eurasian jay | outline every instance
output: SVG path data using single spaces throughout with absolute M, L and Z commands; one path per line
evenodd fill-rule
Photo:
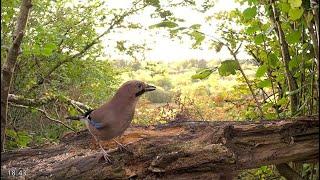
M 98 143 L 104 154 L 104 158 L 107 162 L 111 162 L 107 153 L 101 145 L 99 141 L 106 140 L 110 140 L 116 137 L 121 136 L 124 132 L 129 126 L 133 118 L 137 102 L 140 96 L 146 92 L 155 90 L 157 88 L 140 81 L 136 80 L 126 81 L 118 90 L 111 100 L 100 107 L 96 109 L 88 111 L 84 115 L 80 117 L 80 120 L 84 120 L 89 131 L 93 136 Z M 121 148 L 125 147 L 115 140 L 114 140 Z M 72 117 L 67 119 L 73 119 Z

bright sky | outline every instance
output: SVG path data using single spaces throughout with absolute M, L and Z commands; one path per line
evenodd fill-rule
M 129 57 L 118 53 L 114 50 L 117 41 L 124 40 L 128 40 L 134 43 L 146 43 L 151 50 L 145 52 L 145 56 L 146 60 L 167 61 L 176 61 L 190 59 L 201 59 L 210 60 L 214 59 L 219 60 L 224 60 L 232 57 L 231 56 L 226 48 L 224 48 L 218 53 L 213 50 L 209 50 L 205 43 L 197 49 L 191 49 L 193 41 L 187 36 L 182 40 L 174 39 L 170 39 L 168 32 L 165 30 L 157 29 L 155 30 L 138 30 L 122 31 L 113 33 L 105 38 L 104 41 L 106 48 L 106 54 L 112 59 L 129 59 Z M 219 38 L 219 36 L 215 34 L 216 26 L 214 22 L 210 24 L 205 21 L 205 16 L 213 14 L 220 11 L 228 11 L 239 7 L 241 6 L 233 1 L 235 0 L 218 0 L 210 13 L 211 14 L 203 14 L 188 7 L 178 7 L 170 10 L 176 15 L 174 16 L 187 20 L 180 25 L 186 26 L 190 26 L 194 24 L 202 24 L 201 31 L 214 37 Z M 151 19 L 150 14 L 155 10 L 151 7 L 146 9 L 141 13 L 126 19 L 132 22 L 139 22 L 145 27 L 158 23 L 157 19 Z M 119 8 L 126 8 L 131 5 L 129 0 L 112 0 L 108 2 L 108 6 Z M 238 55 L 239 59 L 245 59 L 249 57 L 243 50 Z

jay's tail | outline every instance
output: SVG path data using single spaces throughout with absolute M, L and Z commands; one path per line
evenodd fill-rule
M 94 110 L 88 110 L 88 111 L 83 114 L 84 115 L 76 116 L 69 116 L 64 119 L 74 120 L 78 120 L 79 121 L 89 116 L 89 114 Z

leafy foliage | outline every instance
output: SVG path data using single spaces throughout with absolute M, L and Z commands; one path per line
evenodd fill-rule
M 208 69 L 203 69 L 205 70 L 201 70 L 196 74 L 191 76 L 192 79 L 204 79 L 208 77 L 213 71 L 214 70 Z
M 197 31 L 193 31 L 190 33 L 188 34 L 195 39 L 195 43 L 193 43 L 192 47 L 194 48 L 198 47 L 205 38 L 205 36 L 201 33 Z
M 18 131 L 18 132 L 12 129 L 7 129 L 6 132 L 7 137 L 9 141 L 7 142 L 6 147 L 6 148 L 11 149 L 19 148 L 23 148 L 27 147 L 28 143 L 30 143 L 32 139 L 32 137 L 25 131 Z
M 161 28 L 162 27 L 173 28 L 178 26 L 179 25 L 171 21 L 166 20 L 164 21 L 163 21 L 157 24 L 152 25 L 148 28 L 152 28 L 150 29 L 155 28 Z
M 223 76 L 234 75 L 236 74 L 236 70 L 238 70 L 239 66 L 238 62 L 237 62 L 233 60 L 227 60 L 222 62 L 220 67 L 218 69 L 220 75 Z
M 260 106 L 266 110 L 265 117 L 272 118 L 283 116 L 288 116 L 290 113 L 287 108 L 289 99 L 291 113 L 294 115 L 311 114 L 318 110 L 315 103 L 309 101 L 309 108 L 301 104 L 308 103 L 306 97 L 318 99 L 316 85 L 312 79 L 318 79 L 318 74 L 309 74 L 317 69 L 312 62 L 316 59 L 313 49 L 317 49 L 313 38 L 316 32 L 310 32 L 310 26 L 313 26 L 309 1 L 304 2 L 300 0 L 278 1 L 271 4 L 267 3 L 257 3 L 257 1 L 243 0 L 239 3 L 248 3 L 249 7 L 242 11 L 236 10 L 218 13 L 215 17 L 220 20 L 217 33 L 220 34 L 221 39 L 217 41 L 216 39 L 212 40 L 213 47 L 218 53 L 222 46 L 227 46 L 231 54 L 236 58 L 237 54 L 236 50 L 240 43 L 246 44 L 244 50 L 250 54 L 258 66 L 255 77 L 245 81 L 248 85 L 253 84 L 253 88 L 251 94 L 256 95 L 260 90 L 264 95 L 258 98 L 264 103 Z M 221 63 L 219 69 L 219 75 L 224 76 L 235 75 L 239 67 L 236 61 L 229 60 Z M 233 28 L 236 22 L 238 29 Z M 269 107 L 274 110 L 269 112 Z M 244 70 L 241 74 L 245 74 Z M 295 111 L 299 108 L 299 112 Z M 277 112 L 277 116 L 273 115 Z M 304 88 L 304 93 L 301 92 Z M 268 96 L 267 100 L 265 96 Z
M 257 13 L 257 8 L 255 7 L 250 7 L 248 8 L 243 11 L 243 15 L 246 20 L 249 20 L 255 17 Z
M 256 72 L 256 77 L 258 78 L 264 76 L 268 69 L 267 65 L 263 65 L 259 67 Z

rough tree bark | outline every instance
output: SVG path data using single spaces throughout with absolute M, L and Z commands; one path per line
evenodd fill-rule
M 288 43 L 286 41 L 284 32 L 282 28 L 279 16 L 280 16 L 279 12 L 275 3 L 275 0 L 270 0 L 271 5 L 269 9 L 271 13 L 270 14 L 270 19 L 273 23 L 275 26 L 276 35 L 277 35 L 281 51 L 282 59 L 284 66 L 286 76 L 289 90 L 290 92 L 294 91 L 298 89 L 298 86 L 295 78 L 289 68 L 289 63 L 291 60 Z M 296 94 L 292 94 L 289 96 L 290 100 L 290 108 L 292 115 L 295 115 L 299 104 L 299 100 L 298 93 L 294 93 Z
M 23 149 L 18 151 L 1 153 L 1 176 L 7 178 L 9 170 L 15 169 L 22 169 L 26 174 L 27 179 L 117 179 L 129 178 L 146 179 L 218 179 L 241 170 L 259 167 L 263 165 L 278 164 L 282 167 L 284 163 L 291 161 L 296 162 L 313 162 L 318 161 L 319 153 L 319 123 L 318 116 L 296 118 L 273 121 L 249 122 L 223 122 L 175 121 L 167 124 L 147 127 L 130 127 L 119 140 L 131 150 L 133 154 L 118 151 L 114 142 L 104 142 L 103 147 L 108 148 L 113 160 L 113 164 L 105 164 L 97 144 L 87 131 L 82 131 L 78 133 L 70 133 L 63 136 L 59 145 L 38 149 Z M 284 166 L 284 170 L 289 168 Z
M 8 95 L 10 91 L 10 89 L 12 78 L 20 48 L 21 43 L 24 35 L 24 32 L 27 22 L 30 9 L 32 7 L 31 0 L 23 0 L 20 7 L 20 13 L 18 17 L 16 26 L 15 31 L 13 35 L 13 42 L 8 52 L 6 60 L 3 65 L 2 69 L 1 70 L 1 153 L 4 149 L 5 131 L 7 121 L 8 98 Z

